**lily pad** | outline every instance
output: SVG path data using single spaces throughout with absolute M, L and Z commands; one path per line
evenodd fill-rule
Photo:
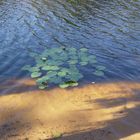
M 59 71 L 61 72 L 58 72 L 58 76 L 63 77 L 65 77 L 67 73 L 68 72 L 63 71 Z
M 68 62 L 70 65 L 77 64 L 79 62 L 76 60 L 69 60 Z
M 103 76 L 104 74 L 105 67 L 103 66 L 97 66 L 97 62 L 96 57 L 95 55 L 91 55 L 88 51 L 88 49 L 83 47 L 83 48 L 78 49 L 73 47 L 57 47 L 49 48 L 47 47 L 41 54 L 35 53 L 30 53 L 31 57 L 33 57 L 34 61 L 35 64 L 33 66 L 27 65 L 21 69 L 26 70 L 27 70 L 31 73 L 31 77 L 34 78 L 36 78 L 37 85 L 38 85 L 40 89 L 44 89 L 48 86 L 52 84 L 56 84 L 60 86 L 62 88 L 70 87 L 79 85 L 78 84 L 78 81 L 84 77 L 82 72 L 83 68 L 89 65 L 94 68 L 94 74 L 97 76 Z
M 38 72 L 33 72 L 31 75 L 32 78 L 36 78 L 40 77 L 42 73 Z
M 96 70 L 94 73 L 94 75 L 99 76 L 103 76 L 104 74 L 104 72 L 99 70 Z
M 52 77 L 47 81 L 51 83 L 58 84 L 62 82 L 62 81 L 61 77 L 55 76 Z
M 88 62 L 86 61 L 84 62 L 80 62 L 80 65 L 83 66 L 88 65 Z
M 80 51 L 83 52 L 87 52 L 89 50 L 86 48 L 81 48 Z
M 99 70 L 105 70 L 107 68 L 104 66 L 97 66 L 96 68 Z
M 58 86 L 61 88 L 65 88 L 69 87 L 69 85 L 65 83 L 61 84 Z
M 78 86 L 78 83 L 74 81 L 70 81 L 66 82 L 62 84 L 59 85 L 60 88 L 64 88 L 71 87 Z
M 50 78 L 57 75 L 57 72 L 55 71 L 49 71 L 47 74 L 48 77 Z
M 78 82 L 72 81 L 67 81 L 69 82 L 64 82 L 67 84 L 72 87 L 77 86 L 78 86 Z
M 39 67 L 35 66 L 37 67 L 32 67 L 28 70 L 33 73 L 34 72 L 39 72 L 40 71 Z
M 37 84 L 39 84 L 39 85 L 45 82 L 45 83 L 51 78 L 46 75 L 36 80 Z
M 80 58 L 82 62 L 88 62 L 89 60 L 88 56 L 84 55 L 82 56 L 80 57 L 82 58 Z
M 44 85 L 39 85 L 38 88 L 42 90 L 48 87 Z
M 59 70 L 59 67 L 57 66 L 51 66 L 47 65 L 43 67 L 42 66 L 42 70 L 48 70 L 46 71 L 50 70 L 55 71 L 55 70 Z
M 24 65 L 26 66 L 22 67 L 22 70 L 27 70 L 28 72 L 31 67 L 30 65 Z

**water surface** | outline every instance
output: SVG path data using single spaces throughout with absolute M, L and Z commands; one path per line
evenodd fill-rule
M 25 72 L 21 71 L 21 69 L 24 65 L 33 63 L 32 59 L 28 56 L 28 52 L 32 50 L 39 53 L 46 47 L 55 47 L 62 46 L 79 48 L 84 46 L 89 49 L 90 53 L 95 54 L 97 57 L 100 64 L 106 66 L 105 76 L 101 78 L 89 76 L 92 71 L 90 66 L 84 69 L 87 74 L 84 80 L 87 81 L 114 81 L 118 80 L 122 81 L 124 80 L 128 81 L 130 80 L 139 81 L 140 77 L 139 72 L 140 74 L 140 0 L 21 0 L 0 0 L 0 74 L 1 82 L 6 78 L 17 78 L 29 76 L 29 74 Z

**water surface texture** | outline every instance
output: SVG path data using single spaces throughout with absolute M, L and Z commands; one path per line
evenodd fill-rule
M 84 46 L 88 48 L 91 53 L 96 55 L 101 65 L 106 66 L 105 76 L 102 78 L 91 77 L 87 73 L 86 81 L 91 80 L 95 81 L 102 80 L 125 80 L 129 80 L 140 81 L 140 0 L 0 0 L 0 78 L 2 83 L 2 79 L 14 77 L 18 78 L 28 76 L 28 74 L 20 70 L 24 65 L 32 63 L 32 60 L 28 56 L 28 52 L 31 50 L 38 52 L 42 51 L 45 46 L 50 47 L 64 46 L 69 47 L 74 47 L 79 48 Z M 89 67 L 85 68 L 85 72 L 90 73 L 91 69 L 89 65 Z

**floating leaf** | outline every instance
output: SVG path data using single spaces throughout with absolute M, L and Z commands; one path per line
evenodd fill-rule
M 68 78 L 72 81 L 77 81 L 81 79 L 82 77 L 83 79 L 83 75 L 82 74 L 77 72 L 78 73 L 74 72 L 70 72 L 72 73 L 68 76 L 66 77 Z
M 31 67 L 30 65 L 24 65 L 26 66 L 22 67 L 22 70 L 28 70 L 28 72 Z
M 59 70 L 59 67 L 57 66 L 51 66 L 47 65 L 43 67 L 42 66 L 42 70 L 48 70 L 46 71 L 50 70 L 54 70 L 52 71 Z
M 39 89 L 43 90 L 44 89 L 48 87 L 44 85 L 39 85 L 39 87 L 38 85 Z
M 82 74 L 81 70 L 89 64 L 95 68 L 95 70 L 94 74 L 98 76 L 103 76 L 104 74 L 105 67 L 103 66 L 96 66 L 95 63 L 97 63 L 96 56 L 94 55 L 89 54 L 88 49 L 83 47 L 83 48 L 78 49 L 73 47 L 54 47 L 52 48 L 46 48 L 41 54 L 33 53 L 29 54 L 34 58 L 35 62 L 35 65 L 33 66 L 28 65 L 22 68 L 23 70 L 27 70 L 31 73 L 31 77 L 37 79 L 36 82 L 40 89 L 44 89 L 50 84 L 57 84 L 62 88 L 70 87 L 79 85 L 78 84 L 78 81 L 83 78 L 83 74 Z M 78 67 L 83 66 L 80 68 Z M 66 81 L 68 82 L 63 82 Z M 93 65 L 94 63 L 94 67 Z
M 97 66 L 96 68 L 99 70 L 105 70 L 107 68 L 103 66 Z
M 83 66 L 87 65 L 89 63 L 85 61 L 86 62 L 80 62 L 80 65 Z
M 40 71 L 39 67 L 35 66 L 37 67 L 32 67 L 28 70 L 33 73 L 34 72 L 39 72 Z
M 32 78 L 36 78 L 40 77 L 42 73 L 38 72 L 33 72 L 31 75 Z
M 105 74 L 103 73 L 105 72 L 101 71 L 98 70 L 93 73 L 97 76 L 103 76 Z
M 78 86 L 78 83 L 74 81 L 70 81 L 66 82 L 62 84 L 59 85 L 59 87 L 64 88 L 71 87 Z
M 50 78 L 57 75 L 57 72 L 55 71 L 49 71 L 47 74 L 48 77 Z
M 65 88 L 69 87 L 69 85 L 65 83 L 61 84 L 58 86 L 61 88 Z
M 89 50 L 86 48 L 81 48 L 80 51 L 83 52 L 87 52 Z
M 94 55 L 90 55 L 88 56 L 90 60 L 95 60 L 96 58 L 96 56 Z
M 68 62 L 70 65 L 77 64 L 79 62 L 76 60 L 69 60 Z
M 77 86 L 78 86 L 78 82 L 72 81 L 69 81 L 65 82 L 65 83 L 72 87 Z
M 58 72 L 58 76 L 63 77 L 65 77 L 67 73 L 68 72 L 63 71 L 59 71 L 61 72 Z
M 88 62 L 89 60 L 88 56 L 84 55 L 82 56 L 80 57 L 82 58 L 80 58 L 82 62 Z
M 45 82 L 45 83 L 51 78 L 46 75 L 42 77 L 36 80 L 36 81 L 39 85 Z
M 76 52 L 77 51 L 76 48 L 71 47 L 67 49 L 69 50 L 67 51 L 72 52 Z
M 56 76 L 52 77 L 48 80 L 50 83 L 58 84 L 62 82 L 62 79 L 60 77 Z

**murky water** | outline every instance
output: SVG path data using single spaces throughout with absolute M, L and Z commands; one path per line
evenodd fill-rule
M 38 52 L 42 51 L 45 46 L 51 47 L 64 46 L 68 47 L 72 46 L 78 48 L 85 46 L 89 49 L 91 53 L 96 55 L 98 59 L 101 64 L 106 66 L 105 76 L 102 78 L 91 77 L 91 79 L 89 74 L 85 79 L 86 81 L 91 80 L 95 81 L 102 80 L 140 80 L 140 0 L 0 0 L 0 78 L 2 83 L 2 79 L 14 77 L 24 77 L 29 75 L 21 70 L 22 67 L 27 64 L 32 63 L 32 61 L 28 56 L 29 49 Z M 90 66 L 84 70 L 90 73 L 91 69 Z

